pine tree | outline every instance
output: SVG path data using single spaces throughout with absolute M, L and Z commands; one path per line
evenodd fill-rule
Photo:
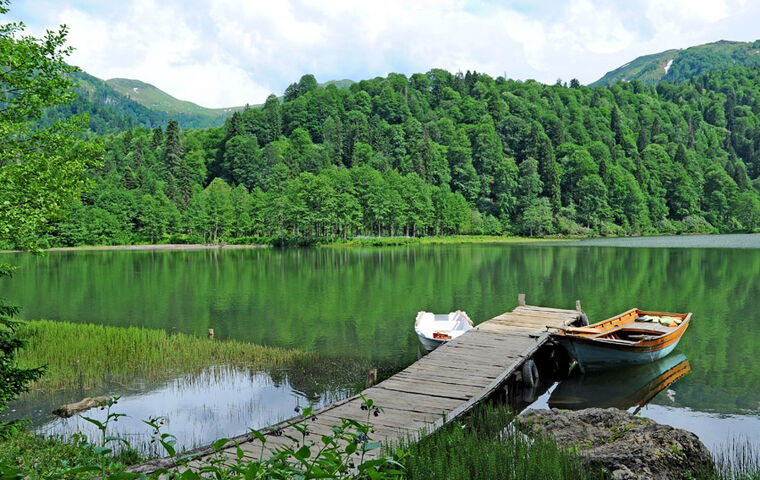
M 182 167 L 183 159 L 183 154 L 180 136 L 179 126 L 177 120 L 172 119 L 169 123 L 166 130 L 166 136 L 164 152 L 164 164 L 169 174 L 175 178 L 179 176 Z
M 647 146 L 649 142 L 647 136 L 646 130 L 643 125 L 642 125 L 639 131 L 637 142 L 637 148 L 639 153 L 643 152 L 643 151 Z
M 549 199 L 552 210 L 554 214 L 558 214 L 561 204 L 561 199 L 560 184 L 557 166 L 551 144 L 547 136 L 543 135 L 540 139 L 537 151 L 540 177 L 543 184 L 543 195 Z
M 229 119 L 227 123 L 227 134 L 226 136 L 228 139 L 238 135 L 244 135 L 245 131 L 241 114 L 238 112 L 234 112 Z
M 673 161 L 685 167 L 688 167 L 688 160 L 685 149 L 683 144 L 679 144 Z
M 617 107 L 613 107 L 611 114 L 611 120 L 610 127 L 615 136 L 615 144 L 623 146 L 623 137 L 621 121 L 619 115 Z
M 19 310 L 16 306 L 7 304 L 0 299 L 0 379 L 0 411 L 4 410 L 8 402 L 27 389 L 27 384 L 41 377 L 44 372 L 44 367 L 29 369 L 18 368 L 15 358 L 16 352 L 24 346 L 24 342 L 14 334 L 19 323 L 13 319 Z M 0 278 L 11 276 L 14 268 L 6 264 L 0 264 Z M 13 425 L 0 422 L 0 436 Z
M 266 127 L 263 132 L 263 135 L 261 139 L 264 143 L 261 145 L 265 145 L 278 139 L 282 133 L 282 108 L 279 99 L 274 95 L 269 95 L 266 100 L 264 105 L 264 109 L 266 121 Z
M 155 149 L 163 143 L 163 132 L 162 128 L 159 126 L 153 130 L 153 133 L 151 142 L 151 146 L 154 150 Z

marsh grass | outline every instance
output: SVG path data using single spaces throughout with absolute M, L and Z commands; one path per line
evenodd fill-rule
M 411 480 L 419 480 L 445 478 L 450 480 L 467 479 L 588 479 L 607 478 L 601 470 L 595 470 L 583 465 L 580 458 L 572 452 L 560 448 L 554 441 L 542 438 L 532 439 L 514 431 L 509 426 L 514 415 L 507 406 L 494 406 L 482 405 L 475 408 L 465 422 L 456 421 L 415 443 L 408 442 L 400 447 L 407 478 Z
M 32 390 L 53 391 L 61 389 L 68 390 L 76 388 L 89 391 L 106 382 L 128 383 L 138 379 L 148 381 L 159 381 L 178 373 L 196 372 L 214 365 L 224 365 L 253 369 L 274 369 L 309 364 L 317 361 L 318 353 L 256 345 L 232 340 L 215 340 L 183 334 L 167 334 L 164 330 L 133 327 L 119 327 L 40 320 L 27 322 L 19 328 L 19 335 L 28 342 L 18 355 L 19 366 L 28 367 L 42 365 L 48 366 L 45 375 L 32 386 Z
M 751 442 L 746 438 L 734 438 L 726 444 L 722 446 L 718 452 L 714 454 L 716 471 L 716 478 L 723 480 L 760 480 L 760 446 Z

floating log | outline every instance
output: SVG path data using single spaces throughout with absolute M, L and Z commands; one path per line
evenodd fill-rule
M 96 397 L 87 397 L 78 402 L 67 404 L 60 407 L 52 411 L 53 414 L 63 418 L 68 418 L 82 412 L 99 406 L 103 403 L 107 401 L 109 397 L 101 396 Z

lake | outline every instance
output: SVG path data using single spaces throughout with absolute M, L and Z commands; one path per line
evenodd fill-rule
M 306 349 L 380 367 L 385 373 L 403 369 L 417 358 L 417 340 L 411 325 L 417 311 L 465 310 L 477 323 L 514 308 L 518 293 L 525 292 L 529 304 L 573 309 L 578 298 L 592 323 L 634 307 L 693 313 L 692 323 L 675 353 L 688 359 L 690 371 L 655 397 L 640 413 L 658 421 L 694 431 L 712 450 L 740 435 L 760 444 L 760 340 L 755 333 L 760 325 L 760 234 L 596 240 L 556 243 L 434 245 L 405 247 L 164 251 L 67 251 L 38 256 L 27 254 L 3 254 L 0 259 L 21 266 L 14 278 L 0 282 L 4 298 L 23 307 L 21 316 L 121 326 L 134 325 L 205 336 L 211 327 L 219 338 L 230 338 L 268 345 Z M 207 442 L 218 436 L 243 433 L 246 427 L 261 427 L 292 415 L 295 405 L 321 404 L 350 395 L 364 379 L 356 375 L 328 382 L 306 381 L 288 372 L 245 372 L 218 366 L 197 374 L 168 379 L 165 383 L 104 392 L 61 392 L 14 403 L 12 415 L 30 415 L 41 432 L 66 434 L 87 427 L 81 419 L 57 420 L 48 413 L 56 403 L 78 400 L 77 395 L 122 394 L 120 407 L 134 419 L 121 422 L 118 433 L 132 435 L 142 428 L 139 420 L 150 415 L 167 415 L 171 429 L 188 446 Z M 533 407 L 545 406 L 556 385 L 537 400 Z M 331 376 L 328 366 L 316 375 Z M 620 389 L 633 388 L 620 379 Z

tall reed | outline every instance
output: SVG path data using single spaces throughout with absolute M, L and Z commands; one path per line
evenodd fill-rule
M 27 322 L 19 329 L 19 333 L 28 343 L 18 356 L 19 365 L 27 366 L 47 365 L 46 373 L 32 388 L 47 391 L 61 389 L 80 388 L 88 390 L 104 381 L 129 382 L 137 378 L 145 380 L 161 380 L 175 373 L 193 372 L 213 365 L 226 365 L 256 369 L 268 369 L 315 361 L 317 354 L 298 350 L 261 346 L 233 340 L 215 340 L 183 334 L 168 334 L 164 330 L 133 327 L 114 327 L 98 325 L 41 320 Z
M 749 439 L 737 437 L 733 439 L 723 446 L 714 454 L 716 467 L 716 478 L 723 480 L 760 480 L 760 446 L 749 441 Z
M 449 480 L 468 479 L 587 479 L 606 478 L 602 472 L 584 466 L 578 456 L 557 446 L 554 441 L 547 439 L 531 439 L 513 430 L 509 425 L 514 415 L 508 407 L 482 405 L 475 408 L 466 422 L 454 422 L 416 443 L 410 443 L 401 447 L 408 480 L 421 480 L 445 478 Z

